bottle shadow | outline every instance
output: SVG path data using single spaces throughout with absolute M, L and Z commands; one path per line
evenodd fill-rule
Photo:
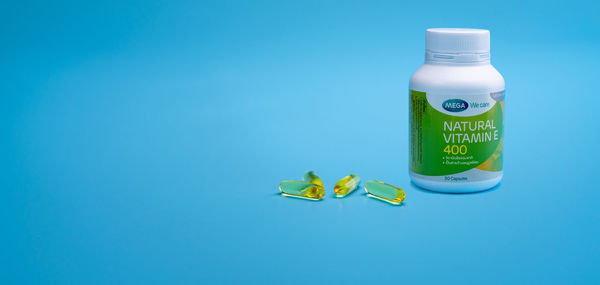
M 501 183 L 499 183 L 495 186 L 491 188 L 473 192 L 463 193 L 450 192 L 438 191 L 434 191 L 423 188 L 417 185 L 413 182 L 411 181 L 410 183 L 413 187 L 415 189 L 422 192 L 431 194 L 444 195 L 464 195 L 466 196 L 471 195 L 475 195 L 496 191 L 501 185 Z

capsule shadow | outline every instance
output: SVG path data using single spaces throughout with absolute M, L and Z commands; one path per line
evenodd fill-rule
M 362 186 L 362 184 L 359 184 L 356 189 L 346 195 L 341 197 L 336 195 L 332 188 L 332 190 L 333 194 L 330 196 L 336 199 L 342 199 L 347 198 L 353 195 L 355 195 L 355 193 L 360 191 L 360 189 L 365 189 Z
M 318 199 L 313 199 L 300 196 L 288 194 L 282 193 L 280 193 L 282 192 L 274 194 L 283 197 L 294 198 L 300 200 L 302 200 L 314 202 L 322 202 L 323 200 L 322 198 L 317 200 Z
M 398 204 L 393 203 L 384 199 L 380 198 L 376 196 L 365 192 L 361 195 L 363 196 L 370 199 L 379 201 L 391 207 L 405 207 L 406 205 L 406 203 L 404 201 Z

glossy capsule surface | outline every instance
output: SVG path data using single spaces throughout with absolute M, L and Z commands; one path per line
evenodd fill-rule
M 284 196 L 288 196 L 292 197 L 308 199 L 313 200 L 318 200 L 324 197 L 324 188 L 312 183 L 302 181 L 290 180 L 284 180 L 279 184 L 279 189 Z
M 355 190 L 356 189 L 357 189 L 360 183 L 360 176 L 355 174 L 351 174 L 343 178 L 337 182 L 334 186 L 334 192 L 337 198 L 338 197 L 343 197 L 349 194 Z
M 321 179 L 317 176 L 315 172 L 311 171 L 307 171 L 304 175 L 304 181 L 314 184 L 322 188 L 324 188 L 324 185 Z
M 365 183 L 365 190 L 369 195 L 370 197 L 378 199 L 395 205 L 399 205 L 405 198 L 405 194 L 403 190 L 395 186 L 384 183 L 379 181 L 374 180 L 370 180 Z

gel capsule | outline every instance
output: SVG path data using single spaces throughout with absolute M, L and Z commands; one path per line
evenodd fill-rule
M 369 197 L 375 198 L 395 205 L 399 205 L 405 198 L 405 194 L 403 190 L 397 187 L 378 181 L 370 180 L 365 183 L 365 191 L 368 193 Z
M 307 171 L 304 175 L 304 181 L 314 184 L 322 188 L 324 188 L 324 185 L 321 179 L 312 171 Z
M 314 200 L 318 200 L 324 197 L 324 188 L 317 185 L 307 182 L 291 180 L 284 180 L 279 184 L 279 189 L 282 193 L 282 195 L 287 196 L 307 199 Z
M 336 197 L 344 197 L 352 192 L 356 189 L 357 189 L 360 183 L 360 176 L 355 174 L 351 174 L 343 178 L 336 183 L 334 187 L 334 190 Z

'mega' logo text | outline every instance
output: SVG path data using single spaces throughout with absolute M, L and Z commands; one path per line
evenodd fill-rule
M 469 107 L 469 104 L 465 101 L 461 99 L 450 99 L 445 101 L 444 101 L 442 105 L 444 109 L 450 112 L 461 112 L 465 110 Z

